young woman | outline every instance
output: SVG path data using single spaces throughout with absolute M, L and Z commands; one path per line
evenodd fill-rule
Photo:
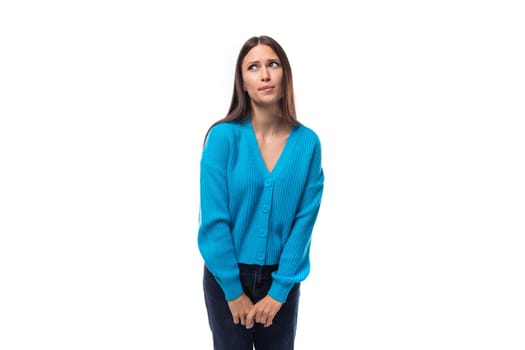
M 212 124 L 206 133 L 200 166 L 200 208 L 198 244 L 205 265 L 203 283 L 205 302 L 215 350 L 226 350 L 281 350 L 294 348 L 298 311 L 300 282 L 308 276 L 310 268 L 309 254 L 312 233 L 320 207 L 324 183 L 320 140 L 315 132 L 298 121 L 296 117 L 291 67 L 285 51 L 272 37 L 260 36 L 248 39 L 240 50 L 236 64 L 233 97 L 227 116 Z

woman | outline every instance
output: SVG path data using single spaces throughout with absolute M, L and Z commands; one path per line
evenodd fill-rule
M 246 41 L 239 53 L 236 65 L 233 95 L 228 115 L 210 126 L 206 134 L 200 166 L 200 208 L 198 246 L 205 263 L 203 285 L 206 306 L 215 349 L 234 350 L 273 350 L 294 348 L 298 311 L 300 282 L 306 278 L 310 270 L 309 254 L 312 231 L 317 218 L 323 192 L 324 178 L 322 166 L 320 141 L 315 132 L 302 124 L 296 119 L 291 68 L 286 53 L 272 37 L 258 36 Z

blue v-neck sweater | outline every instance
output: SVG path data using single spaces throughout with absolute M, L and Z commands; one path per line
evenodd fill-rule
M 293 285 L 304 280 L 310 272 L 309 255 L 312 231 L 318 215 L 324 186 L 324 176 L 321 161 L 321 144 L 316 132 L 303 125 L 296 126 L 292 129 L 281 154 L 271 173 L 265 166 L 250 119 L 246 118 L 243 122 L 224 122 L 216 125 L 210 130 L 203 149 L 200 167 L 200 202 L 198 244 L 200 252 L 208 269 L 212 272 L 225 294 L 226 300 L 233 300 L 243 293 L 239 275 L 238 263 L 261 265 L 278 265 L 278 269 L 273 273 L 273 282 L 268 294 L 275 299 L 284 303 Z

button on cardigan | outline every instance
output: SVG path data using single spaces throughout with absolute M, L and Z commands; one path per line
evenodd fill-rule
M 250 119 L 246 118 L 241 122 L 222 122 L 212 127 L 205 141 L 200 164 L 200 200 L 198 242 L 199 249 L 206 265 L 215 277 L 223 290 L 227 300 L 233 300 L 242 294 L 238 263 L 262 265 L 278 265 L 278 269 L 272 274 L 273 281 L 268 295 L 281 302 L 285 302 L 288 294 L 295 283 L 303 281 L 310 272 L 309 256 L 312 232 L 320 207 L 324 183 L 324 176 L 321 160 L 321 145 L 317 134 L 311 129 L 303 125 L 293 127 L 280 156 L 271 172 L 267 169 L 261 154 Z

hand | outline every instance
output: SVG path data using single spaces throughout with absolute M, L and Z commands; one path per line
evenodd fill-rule
M 253 306 L 252 302 L 247 295 L 243 293 L 237 298 L 228 302 L 229 309 L 232 315 L 234 324 L 238 324 L 241 323 L 244 327 L 246 324 L 246 318 L 249 312 Z
M 247 315 L 246 320 L 246 328 L 250 329 L 254 326 L 254 322 L 264 324 L 264 327 L 270 327 L 275 316 L 280 309 L 282 305 L 282 303 L 274 299 L 271 296 L 267 295 L 254 305 Z

